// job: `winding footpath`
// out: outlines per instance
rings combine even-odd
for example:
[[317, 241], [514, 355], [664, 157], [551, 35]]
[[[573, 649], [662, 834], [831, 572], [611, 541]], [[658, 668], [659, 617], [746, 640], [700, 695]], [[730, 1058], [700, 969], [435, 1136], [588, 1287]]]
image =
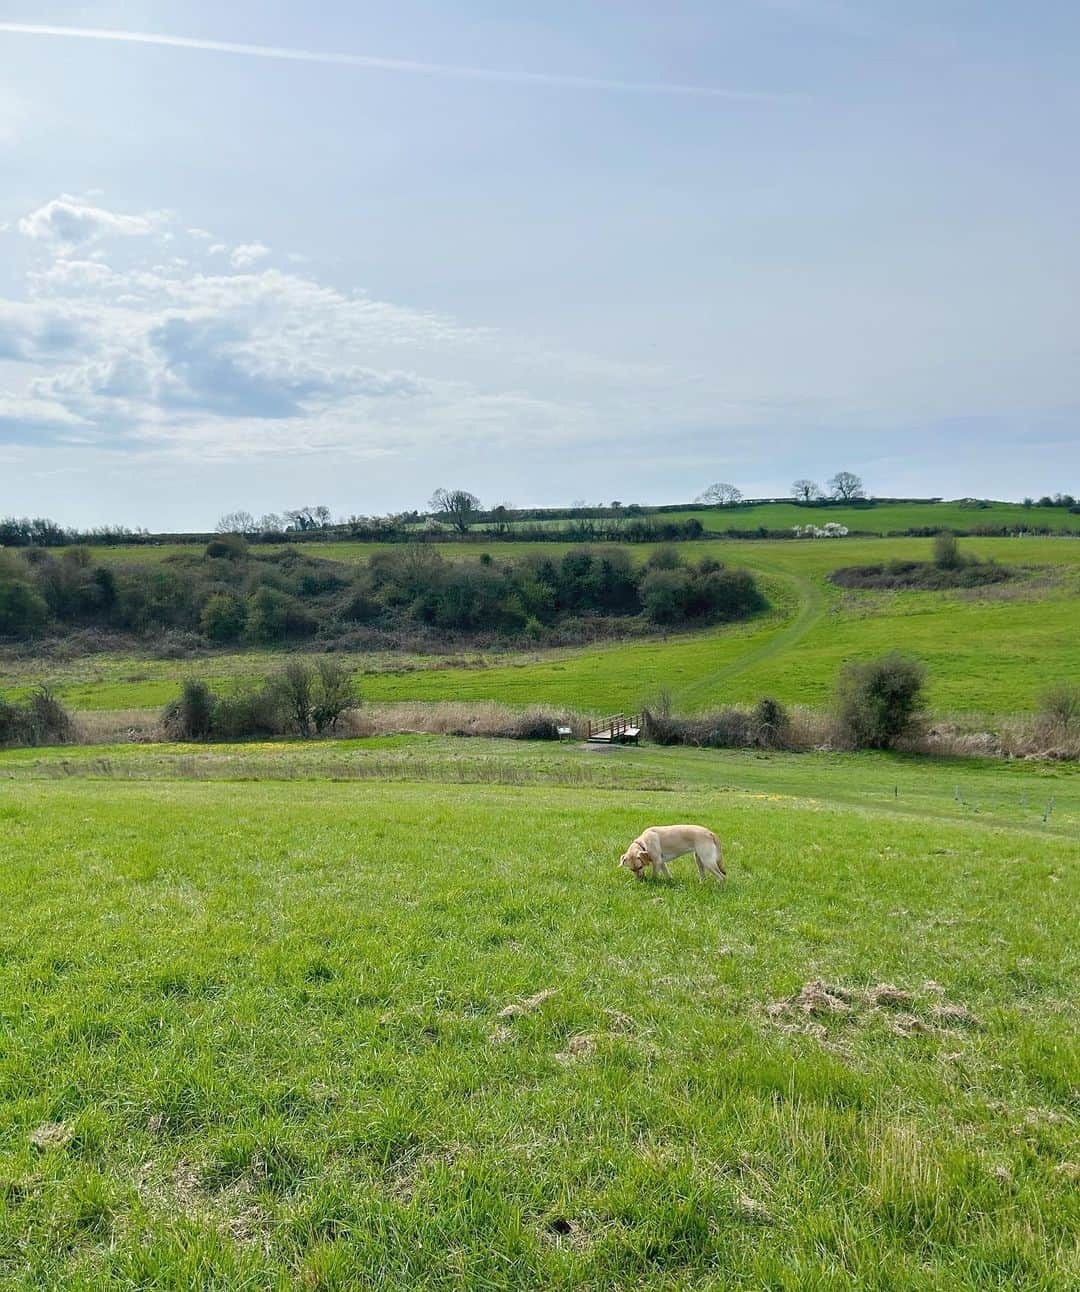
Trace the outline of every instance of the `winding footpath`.
[[706, 695], [720, 701], [715, 693], [721, 685], [763, 661], [788, 650], [808, 634], [823, 618], [828, 605], [824, 589], [816, 581], [771, 562], [743, 556], [740, 562], [753, 571], [783, 582], [791, 586], [798, 600], [797, 611], [775, 633], [719, 669], [678, 690], [672, 697], [680, 707], [694, 708]]

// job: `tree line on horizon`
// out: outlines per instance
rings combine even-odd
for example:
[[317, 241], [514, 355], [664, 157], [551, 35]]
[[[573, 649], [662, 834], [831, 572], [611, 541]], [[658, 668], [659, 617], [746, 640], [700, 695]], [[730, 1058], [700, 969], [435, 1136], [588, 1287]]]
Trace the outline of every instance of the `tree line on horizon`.
[[[353, 515], [335, 520], [326, 504], [303, 506], [257, 516], [243, 508], [221, 515], [212, 532], [240, 534], [251, 541], [276, 542], [315, 537], [387, 542], [408, 540], [421, 534], [444, 533], [463, 538], [477, 532], [484, 538], [535, 541], [550, 540], [550, 522], [562, 521], [573, 527], [559, 533], [567, 541], [665, 542], [696, 539], [704, 534], [704, 526], [693, 517], [681, 522], [658, 519], [701, 506], [729, 509], [749, 509], [770, 503], [787, 502], [806, 507], [856, 506], [870, 507], [889, 502], [939, 503], [942, 499], [887, 499], [868, 496], [861, 476], [842, 470], [829, 479], [825, 489], [806, 477], [793, 481], [789, 498], [748, 499], [737, 486], [722, 481], [710, 485], [690, 503], [651, 506], [614, 500], [589, 506], [583, 500], [562, 508], [515, 508], [504, 502], [485, 508], [478, 496], [467, 489], [437, 489], [428, 501], [428, 511], [413, 510], [377, 516]], [[163, 535], [121, 525], [104, 525], [82, 530], [64, 526], [47, 517], [0, 517], [0, 547], [122, 546], [159, 541]], [[1061, 492], [1022, 499], [1023, 508], [1080, 510], [1075, 495]], [[770, 531], [759, 526], [733, 532], [736, 537], [788, 537], [787, 531]], [[205, 541], [207, 531], [172, 534], [177, 540]], [[990, 500], [970, 499], [976, 507], [990, 507]]]

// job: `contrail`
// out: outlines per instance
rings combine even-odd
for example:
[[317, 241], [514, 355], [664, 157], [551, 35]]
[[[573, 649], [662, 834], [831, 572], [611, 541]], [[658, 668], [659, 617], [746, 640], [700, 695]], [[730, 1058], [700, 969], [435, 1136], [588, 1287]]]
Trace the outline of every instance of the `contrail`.
[[731, 89], [716, 86], [597, 78], [545, 72], [512, 71], [388, 58], [203, 39], [145, 32], [23, 23], [0, 22], [0, 33], [59, 37], [158, 46], [279, 60], [339, 65], [381, 71], [585, 90], [753, 101], [794, 101], [796, 96], [777, 93]]

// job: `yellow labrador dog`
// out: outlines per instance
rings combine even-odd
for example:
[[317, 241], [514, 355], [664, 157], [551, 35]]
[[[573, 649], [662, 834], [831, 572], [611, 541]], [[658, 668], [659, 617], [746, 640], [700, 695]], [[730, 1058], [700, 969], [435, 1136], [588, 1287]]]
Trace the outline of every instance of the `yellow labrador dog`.
[[700, 880], [704, 880], [707, 871], [718, 883], [726, 878], [720, 840], [712, 831], [697, 825], [682, 824], [667, 826], [649, 827], [631, 843], [618, 864], [627, 867], [640, 879], [644, 878], [646, 867], [651, 866], [654, 877], [661, 874], [671, 879], [666, 862], [692, 852], [696, 859]]

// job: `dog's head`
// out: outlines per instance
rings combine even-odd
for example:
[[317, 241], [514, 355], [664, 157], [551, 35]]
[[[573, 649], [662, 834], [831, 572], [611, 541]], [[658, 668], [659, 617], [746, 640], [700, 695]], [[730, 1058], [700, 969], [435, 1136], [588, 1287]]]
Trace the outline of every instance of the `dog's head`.
[[619, 865], [624, 866], [631, 870], [637, 878], [642, 878], [646, 867], [649, 863], [648, 854], [639, 841], [635, 841], [621, 857]]

